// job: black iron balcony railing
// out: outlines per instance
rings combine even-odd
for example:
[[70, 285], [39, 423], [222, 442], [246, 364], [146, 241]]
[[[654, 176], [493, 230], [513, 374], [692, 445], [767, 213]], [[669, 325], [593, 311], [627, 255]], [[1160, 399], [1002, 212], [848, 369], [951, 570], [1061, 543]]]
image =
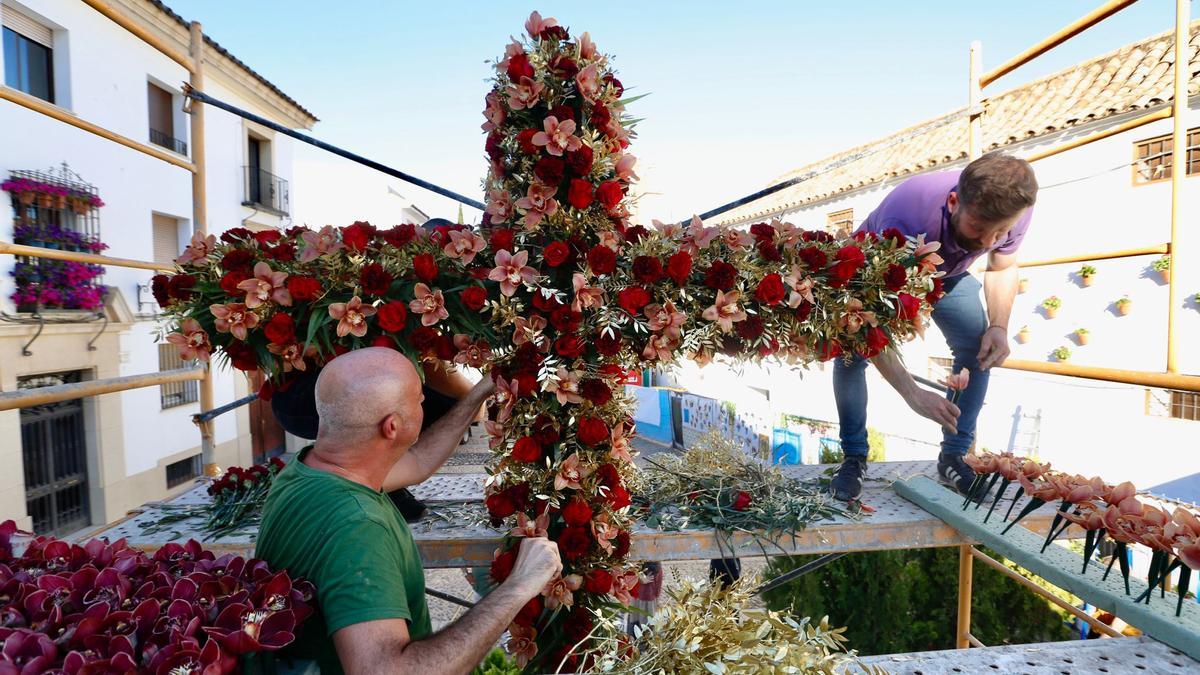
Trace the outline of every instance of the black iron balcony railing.
[[150, 142], [154, 144], [165, 148], [182, 155], [186, 156], [188, 152], [187, 143], [181, 140], [173, 138], [171, 135], [150, 127], [149, 134]]
[[285, 215], [289, 213], [289, 190], [288, 181], [262, 169], [245, 165], [244, 169], [245, 185], [245, 197], [242, 205], [265, 209], [280, 214]]

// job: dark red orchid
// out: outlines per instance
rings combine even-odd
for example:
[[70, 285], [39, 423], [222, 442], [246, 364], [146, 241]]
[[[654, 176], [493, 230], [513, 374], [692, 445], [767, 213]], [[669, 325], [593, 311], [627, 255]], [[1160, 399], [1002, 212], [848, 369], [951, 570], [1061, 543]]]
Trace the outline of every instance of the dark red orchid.
[[203, 628], [209, 637], [218, 640], [223, 648], [236, 655], [280, 649], [294, 640], [295, 617], [291, 611], [274, 611], [266, 609], [257, 609], [244, 603], [235, 603], [225, 608], [218, 617], [214, 626]]

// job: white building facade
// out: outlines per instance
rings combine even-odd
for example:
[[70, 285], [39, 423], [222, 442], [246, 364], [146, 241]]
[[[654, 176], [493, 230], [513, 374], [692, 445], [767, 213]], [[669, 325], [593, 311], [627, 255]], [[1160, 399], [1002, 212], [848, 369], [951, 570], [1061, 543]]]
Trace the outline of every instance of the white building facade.
[[[122, 517], [129, 508], [185, 488], [200, 468], [199, 432], [190, 417], [200, 411], [195, 382], [135, 390], [30, 410], [0, 412], [0, 519], [12, 518], [41, 532], [62, 534]], [[98, 194], [104, 205], [79, 214], [59, 204], [23, 203], [16, 192], [0, 192], [0, 241], [27, 238], [30, 223], [94, 233], [107, 247], [106, 256], [170, 262], [195, 230], [190, 172], [10, 102], [0, 102], [0, 180], [23, 178]], [[190, 116], [182, 111], [181, 83], [189, 76], [184, 68], [82, 2], [58, 0], [2, 0], [5, 86], [28, 93], [113, 132], [191, 158]], [[160, 350], [158, 308], [146, 288], [151, 272], [107, 267], [101, 282], [109, 289], [102, 307], [90, 312], [44, 306], [39, 309], [13, 300], [21, 282], [10, 274], [20, 262], [7, 255], [0, 263], [0, 390], [155, 372], [181, 366], [170, 350]], [[292, 139], [213, 108], [205, 116], [208, 231], [217, 234], [232, 227], [277, 228], [291, 225]], [[310, 128], [318, 120], [308, 111], [211, 40], [205, 40], [206, 93], [290, 128]], [[250, 463], [255, 449], [276, 439], [247, 408], [216, 419], [216, 462], [223, 466]], [[109, 4], [181, 53], [188, 53], [189, 24], [156, 0], [114, 0]], [[252, 387], [241, 374], [221, 367], [215, 371], [215, 398], [218, 406], [246, 395]]]

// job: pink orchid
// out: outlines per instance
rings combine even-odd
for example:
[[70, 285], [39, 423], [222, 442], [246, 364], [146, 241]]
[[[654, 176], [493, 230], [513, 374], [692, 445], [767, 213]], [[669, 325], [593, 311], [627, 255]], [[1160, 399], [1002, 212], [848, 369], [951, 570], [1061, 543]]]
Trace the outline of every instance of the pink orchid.
[[560, 466], [556, 474], [554, 482], [555, 489], [560, 491], [568, 488], [577, 490], [581, 489], [580, 481], [591, 474], [592, 469], [588, 467], [581, 467], [578, 453], [576, 452], [567, 457]]
[[622, 240], [616, 231], [609, 230], [598, 233], [598, 245], [612, 249], [613, 251], [620, 252]]
[[326, 225], [318, 231], [306, 230], [300, 234], [304, 247], [297, 259], [300, 262], [309, 262], [325, 255], [340, 251], [345, 246], [338, 237], [338, 230], [332, 226]]
[[687, 318], [685, 313], [677, 310], [672, 301], [668, 300], [663, 305], [653, 304], [644, 307], [644, 313], [649, 320], [647, 325], [651, 331], [660, 332], [671, 338], [679, 338], [681, 334], [681, 329]]
[[415, 298], [409, 303], [409, 309], [413, 312], [421, 315], [421, 322], [423, 326], [432, 326], [449, 317], [449, 313], [445, 306], [443, 294], [440, 289], [431, 290], [426, 284], [418, 282], [414, 287]]
[[682, 226], [674, 222], [664, 223], [656, 219], [652, 219], [652, 225], [664, 240], [674, 240], [682, 231]]
[[613, 546], [612, 541], [617, 538], [621, 530], [616, 526], [609, 522], [608, 514], [602, 514], [594, 519], [591, 524], [592, 532], [597, 544], [607, 553], [611, 554], [613, 550]]
[[810, 278], [804, 275], [803, 269], [797, 265], [793, 265], [785, 280], [792, 289], [788, 299], [788, 306], [792, 308], [799, 307], [804, 300], [814, 305], [815, 301], [813, 293], [814, 281]]
[[573, 311], [578, 312], [587, 309], [602, 307], [604, 303], [604, 292], [602, 288], [589, 286], [587, 284], [587, 279], [584, 274], [577, 272], [573, 275], [573, 286], [575, 293], [575, 298], [571, 306]]
[[514, 110], [519, 110], [536, 106], [540, 100], [540, 95], [544, 89], [543, 84], [528, 77], [521, 77], [518, 83], [510, 84], [507, 88], [508, 99], [507, 100], [508, 106]]
[[585, 60], [594, 58], [597, 52], [594, 44], [592, 41], [588, 32], [584, 32], [578, 39], [579, 54], [580, 58]]
[[514, 326], [513, 345], [519, 346], [531, 341], [540, 348], [548, 344], [548, 340], [543, 333], [548, 324], [546, 318], [537, 315], [527, 318], [519, 316], [512, 321]]
[[175, 262], [182, 266], [193, 262], [203, 265], [209, 264], [208, 256], [216, 249], [216, 237], [210, 234], [206, 236], [196, 231], [192, 237], [190, 242], [181, 253]]
[[494, 91], [485, 96], [485, 109], [483, 113], [487, 121], [482, 126], [482, 130], [487, 131], [491, 131], [499, 128], [504, 122], [506, 118], [506, 112], [497, 93]]
[[647, 360], [657, 360], [666, 363], [672, 360], [674, 350], [679, 344], [677, 339], [671, 335], [667, 334], [657, 334], [651, 336], [648, 340], [641, 354], [642, 357]]
[[785, 246], [794, 246], [802, 240], [802, 231], [790, 222], [783, 222], [773, 218], [770, 224], [775, 231], [775, 242], [780, 245]]
[[512, 409], [518, 397], [518, 382], [514, 378], [511, 382], [499, 376], [496, 380], [494, 396], [498, 409], [496, 420], [501, 423], [505, 422], [510, 418]]
[[289, 372], [293, 370], [306, 371], [305, 357], [311, 357], [316, 355], [316, 347], [310, 344], [307, 349], [297, 343], [293, 343], [286, 345], [280, 345], [272, 343], [268, 345], [268, 350], [273, 354], [280, 356], [283, 366], [283, 372]]
[[336, 328], [337, 337], [344, 337], [349, 334], [359, 337], [365, 337], [367, 330], [367, 318], [375, 314], [377, 309], [370, 305], [364, 305], [358, 296], [353, 296], [348, 303], [333, 303], [329, 305], [328, 310], [330, 316], [339, 322]]
[[562, 156], [564, 152], [578, 150], [582, 145], [582, 140], [574, 134], [577, 125], [573, 120], [567, 119], [560, 122], [554, 115], [545, 118], [543, 122], [543, 131], [536, 132], [530, 141], [536, 146], [544, 146], [547, 153], [556, 156]]
[[582, 374], [580, 371], [569, 371], [564, 367], [560, 366], [556, 372], [556, 377], [545, 380], [542, 385], [543, 390], [555, 394], [559, 404], [561, 405], [582, 403], [583, 399], [580, 393], [580, 382]]
[[184, 360], [193, 360], [208, 361], [212, 350], [208, 335], [194, 318], [188, 317], [180, 325], [181, 332], [171, 333], [165, 337], [168, 342], [175, 345], [179, 350], [180, 358]]
[[737, 305], [740, 295], [736, 290], [726, 294], [718, 289], [713, 305], [705, 309], [702, 314], [702, 318], [708, 321], [715, 322], [723, 333], [728, 333], [732, 330], [734, 322], [744, 321], [747, 317], [746, 312]]
[[489, 449], [495, 449], [503, 444], [505, 437], [505, 431], [504, 427], [501, 423], [491, 420], [486, 420], [483, 425], [488, 436], [488, 441]]
[[721, 238], [729, 249], [736, 251], [748, 246], [752, 244], [754, 240], [752, 235], [748, 232], [731, 227], [725, 227], [721, 233]]
[[864, 324], [868, 324], [872, 326], [877, 326], [877, 320], [874, 312], [864, 311], [863, 303], [859, 299], [855, 298], [848, 301], [845, 306], [845, 313], [838, 319], [838, 326], [847, 332], [852, 334], [858, 332]]
[[527, 265], [529, 255], [527, 251], [519, 251], [513, 255], [504, 249], [495, 253], [496, 267], [490, 271], [488, 278], [494, 281], [500, 282], [501, 292], [510, 298], [521, 284], [532, 284], [536, 278], [536, 270]]
[[610, 449], [609, 456], [613, 459], [630, 463], [634, 462], [630, 438], [625, 435], [625, 423], [619, 423], [613, 428], [610, 439]]
[[549, 520], [549, 514], [544, 512], [532, 520], [524, 513], [517, 513], [517, 526], [510, 531], [510, 536], [517, 537], [542, 537], [547, 536], [547, 531]]
[[525, 24], [525, 28], [531, 38], [538, 38], [545, 29], [557, 26], [558, 23], [556, 19], [549, 17], [543, 18], [538, 11], [533, 11]]
[[920, 267], [923, 272], [933, 273], [937, 271], [937, 266], [941, 265], [944, 261], [942, 257], [936, 253], [941, 247], [941, 241], [935, 241], [926, 243], [924, 233], [917, 236], [915, 243], [914, 257], [920, 261]]
[[528, 664], [538, 653], [538, 648], [536, 640], [537, 632], [532, 626], [526, 627], [513, 622], [508, 628], [509, 638], [505, 645], [506, 651], [513, 656], [518, 668], [524, 669]]
[[957, 373], [953, 373], [946, 376], [941, 382], [950, 390], [959, 391], [965, 390], [969, 386], [970, 370], [965, 368]]
[[536, 183], [529, 186], [526, 196], [518, 200], [514, 206], [525, 213], [524, 221], [525, 229], [530, 230], [535, 229], [544, 217], [555, 214], [558, 209], [558, 203], [554, 196], [557, 192], [557, 188]]
[[453, 344], [458, 351], [452, 362], [475, 368], [480, 368], [486, 364], [491, 356], [491, 349], [486, 340], [482, 339], [473, 342], [466, 334], [456, 334], [453, 339]]
[[249, 311], [244, 303], [230, 303], [228, 304], [216, 304], [210, 305], [209, 309], [215, 318], [215, 326], [218, 332], [225, 333], [230, 333], [239, 340], [246, 341], [248, 330], [254, 328], [259, 323], [259, 316]]
[[640, 583], [640, 578], [636, 570], [627, 570], [620, 574], [614, 574], [614, 581], [612, 590], [612, 594], [620, 604], [631, 605], [635, 599], [632, 592]]
[[486, 211], [491, 217], [492, 222], [505, 222], [513, 213], [514, 204], [508, 191], [503, 189], [496, 189], [489, 192]]
[[639, 178], [637, 174], [632, 170], [638, 159], [634, 156], [629, 154], [625, 154], [620, 157], [615, 166], [615, 171], [619, 180], [628, 182]]
[[698, 216], [693, 216], [688, 227], [685, 240], [686, 244], [684, 250], [694, 255], [711, 244], [720, 234], [720, 230], [715, 227], [706, 227]]
[[570, 608], [573, 604], [573, 591], [578, 590], [582, 585], [582, 576], [577, 574], [571, 574], [564, 577], [557, 573], [542, 591], [542, 595], [546, 596], [545, 605], [547, 609], [553, 610], [561, 606]]
[[290, 306], [292, 302], [292, 297], [285, 284], [288, 273], [280, 271], [273, 271], [266, 262], [257, 262], [253, 269], [254, 276], [239, 283], [237, 287], [247, 293], [245, 304], [247, 308], [254, 309], [261, 306], [269, 301], [273, 301], [284, 306]]
[[591, 63], [579, 71], [575, 76], [575, 80], [579, 94], [590, 103], [594, 103], [599, 95], [600, 91], [600, 82], [599, 73], [596, 63]]
[[483, 237], [469, 230], [450, 230], [449, 239], [443, 249], [447, 256], [454, 259], [461, 259], [464, 264], [470, 264], [476, 255], [487, 247], [487, 242]]

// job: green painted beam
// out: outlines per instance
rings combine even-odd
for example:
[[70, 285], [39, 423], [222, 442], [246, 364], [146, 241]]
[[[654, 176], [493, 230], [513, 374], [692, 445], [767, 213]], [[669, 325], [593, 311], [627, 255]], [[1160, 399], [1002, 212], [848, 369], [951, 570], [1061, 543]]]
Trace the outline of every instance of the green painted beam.
[[941, 519], [964, 535], [996, 551], [1013, 562], [1090, 603], [1113, 613], [1150, 636], [1200, 660], [1200, 608], [1195, 601], [1184, 601], [1181, 617], [1174, 616], [1178, 597], [1170, 591], [1162, 599], [1156, 590], [1149, 604], [1134, 604], [1134, 598], [1146, 589], [1146, 580], [1130, 578], [1132, 596], [1124, 594], [1124, 583], [1118, 570], [1114, 569], [1107, 581], [1102, 581], [1104, 565], [1090, 564], [1086, 574], [1081, 574], [1083, 560], [1081, 555], [1054, 544], [1040, 554], [1044, 538], [1019, 525], [1001, 535], [1008, 523], [1002, 520], [1003, 512], [994, 513], [988, 523], [983, 522], [988, 506], [961, 510], [963, 498], [928, 477], [919, 476], [896, 482], [893, 487], [898, 494]]

